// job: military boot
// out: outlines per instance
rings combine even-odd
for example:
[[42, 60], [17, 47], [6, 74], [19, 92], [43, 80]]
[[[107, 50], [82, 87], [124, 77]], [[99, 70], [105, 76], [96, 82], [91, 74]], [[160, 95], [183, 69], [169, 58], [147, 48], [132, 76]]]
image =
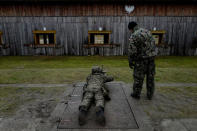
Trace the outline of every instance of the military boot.
[[148, 90], [147, 92], [147, 96], [148, 100], [152, 100], [153, 95], [153, 91], [152, 90]]
[[131, 96], [134, 98], [139, 100], [140, 99], [140, 95], [139, 95], [132, 93], [131, 92]]
[[133, 93], [131, 93], [131, 96], [134, 98], [139, 100], [140, 98], [140, 96], [142, 88], [143, 80], [139, 79], [135, 79], [133, 87]]
[[104, 109], [103, 107], [96, 107], [96, 120], [100, 125], [105, 126], [105, 122]]
[[152, 98], [154, 94], [154, 84], [152, 87], [148, 86], [147, 89], [147, 96], [148, 100], [152, 100]]
[[79, 118], [78, 116], [79, 125], [81, 126], [86, 124], [87, 111], [84, 107], [80, 107], [79, 112]]

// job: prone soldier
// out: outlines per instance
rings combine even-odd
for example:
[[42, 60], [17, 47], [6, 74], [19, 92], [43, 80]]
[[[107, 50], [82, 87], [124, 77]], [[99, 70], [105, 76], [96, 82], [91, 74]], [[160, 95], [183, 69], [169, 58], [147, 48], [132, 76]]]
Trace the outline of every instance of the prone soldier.
[[101, 67], [97, 66], [93, 67], [92, 66], [92, 70], [91, 74], [87, 77], [86, 83], [83, 88], [83, 96], [82, 101], [79, 107], [79, 125], [84, 125], [86, 122], [86, 118], [88, 110], [93, 102], [95, 102], [96, 106], [95, 110], [96, 112], [96, 118], [98, 123], [104, 126], [105, 124], [104, 108], [105, 100], [110, 100], [110, 98], [108, 94], [109, 92], [107, 88], [105, 87], [104, 83], [108, 82], [113, 81], [113, 77], [111, 77], [107, 76]]
[[131, 35], [129, 41], [128, 55], [129, 63], [130, 68], [134, 68], [134, 72], [133, 74], [134, 80], [133, 89], [133, 93], [131, 93], [131, 95], [133, 98], [140, 99], [141, 89], [142, 91], [143, 81], [146, 74], [147, 81], [146, 79], [147, 95], [148, 99], [151, 100], [153, 96], [155, 87], [154, 86], [155, 65], [154, 59], [157, 53], [156, 52], [156, 48], [154, 39], [151, 34], [150, 31], [147, 30], [142, 28], [139, 28], [136, 22], [130, 22], [128, 25], [128, 27], [132, 34]]

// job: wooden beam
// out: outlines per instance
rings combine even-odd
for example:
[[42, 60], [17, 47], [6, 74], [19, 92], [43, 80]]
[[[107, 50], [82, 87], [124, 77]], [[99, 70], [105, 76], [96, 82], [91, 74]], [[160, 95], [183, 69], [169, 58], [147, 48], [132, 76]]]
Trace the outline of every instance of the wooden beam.
[[33, 31], [34, 34], [47, 33], [52, 33], [56, 34], [56, 31], [52, 30], [43, 31], [37, 30], [38, 31]]
[[152, 34], [165, 34], [167, 32], [164, 30], [154, 30], [156, 31], [151, 31]]
[[111, 31], [103, 31], [91, 30], [93, 31], [88, 31], [89, 34], [92, 34], [90, 33], [95, 34], [111, 34], [113, 32]]

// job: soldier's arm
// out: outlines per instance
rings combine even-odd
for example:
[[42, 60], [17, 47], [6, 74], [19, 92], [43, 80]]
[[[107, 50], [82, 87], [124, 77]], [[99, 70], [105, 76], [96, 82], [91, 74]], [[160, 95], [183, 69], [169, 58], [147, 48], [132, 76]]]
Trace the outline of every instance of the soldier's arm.
[[86, 77], [86, 81], [88, 84], [89, 79], [90, 81], [91, 75], [92, 74], [88, 75], [87, 79]]
[[108, 95], [109, 91], [106, 87], [105, 84], [102, 89], [104, 96], [107, 95]]
[[135, 35], [131, 35], [130, 39], [129, 40], [129, 44], [128, 51], [129, 61], [132, 61], [137, 55], [137, 47], [135, 46], [137, 42], [137, 36]]
[[104, 79], [105, 82], [110, 82], [114, 80], [115, 79], [111, 76], [106, 76], [105, 74]]
[[87, 83], [85, 83], [83, 87], [83, 89], [84, 91], [87, 87]]
[[131, 69], [134, 67], [134, 61], [136, 60], [137, 56], [137, 47], [135, 46], [137, 42], [137, 36], [135, 35], [131, 35], [130, 39], [129, 40], [128, 56], [129, 66]]
[[84, 91], [86, 89], [88, 85], [88, 81], [90, 80], [91, 75], [89, 75], [86, 79], [86, 83], [84, 84], [83, 89]]
[[128, 55], [129, 67], [132, 68], [134, 67], [134, 62], [133, 58], [132, 58], [129, 56]]
[[106, 87], [105, 84], [102, 89], [103, 95], [106, 101], [107, 100], [111, 100], [109, 96], [109, 91]]

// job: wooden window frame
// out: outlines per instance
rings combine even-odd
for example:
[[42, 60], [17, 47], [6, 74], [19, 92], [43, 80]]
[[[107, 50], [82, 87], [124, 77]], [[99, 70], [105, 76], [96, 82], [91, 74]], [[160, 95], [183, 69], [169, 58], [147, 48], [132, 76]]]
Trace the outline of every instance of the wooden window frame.
[[161, 45], [164, 45], [166, 43], [163, 42], [164, 38], [164, 36], [166, 32], [165, 30], [158, 30], [154, 31], [155, 30], [151, 31], [152, 35], [158, 35], [159, 37], [159, 43], [155, 45], [159, 45], [157, 46]]
[[[107, 47], [105, 48], [112, 48], [120, 46], [120, 44], [118, 44], [110, 43], [110, 33], [111, 35], [112, 31], [104, 31], [94, 30], [90, 30], [92, 31], [88, 31], [88, 44], [86, 44], [82, 47], [87, 48], [95, 48], [99, 47], [103, 48]], [[108, 40], [105, 44], [105, 42], [102, 44], [91, 43], [91, 34], [102, 35], [108, 35]]]
[[3, 39], [2, 36], [3, 34], [0, 30], [0, 45], [3, 45]]
[[[47, 46], [45, 47], [51, 46], [55, 46], [56, 44], [56, 31], [54, 30], [40, 31], [42, 30], [35, 30], [37, 31], [33, 31], [34, 37], [34, 45], [39, 46]], [[38, 39], [40, 39], [36, 36], [40, 34], [53, 34], [54, 36], [54, 43], [44, 44], [42, 44], [38, 43]]]
[[[99, 45], [97, 46], [101, 45], [99, 46], [110, 44], [110, 33], [111, 35], [112, 31], [103, 31], [91, 30], [93, 31], [88, 31], [88, 44], [91, 45]], [[91, 40], [91, 35], [108, 35], [108, 40], [105, 44], [105, 42], [102, 44], [92, 43]]]

